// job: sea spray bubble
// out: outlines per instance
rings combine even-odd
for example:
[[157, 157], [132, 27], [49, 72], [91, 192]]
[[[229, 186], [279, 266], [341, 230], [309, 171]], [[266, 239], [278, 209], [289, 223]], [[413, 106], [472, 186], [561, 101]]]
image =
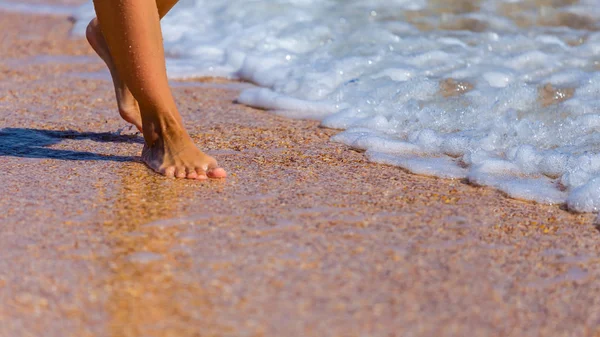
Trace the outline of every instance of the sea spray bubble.
[[567, 162], [569, 157], [567, 154], [555, 151], [550, 151], [544, 155], [539, 164], [540, 172], [545, 175], [551, 178], [557, 178], [563, 175], [567, 168]]
[[[536, 151], [534, 147], [528, 144], [521, 145], [516, 147], [513, 156], [509, 155], [509, 157], [520, 169], [522, 173], [529, 174], [533, 174], [538, 172], [540, 168], [539, 164], [543, 157]], [[513, 152], [509, 150], [509, 153]]]
[[567, 199], [567, 204], [569, 209], [576, 212], [596, 212], [600, 211], [600, 176], [597, 176], [586, 183], [574, 189]]

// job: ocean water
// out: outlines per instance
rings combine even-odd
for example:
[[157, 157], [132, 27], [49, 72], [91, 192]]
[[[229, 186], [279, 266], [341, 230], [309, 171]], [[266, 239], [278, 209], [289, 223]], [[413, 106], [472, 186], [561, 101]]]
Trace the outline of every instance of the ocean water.
[[[596, 213], [600, 208], [600, 9], [596, 0], [453, 0], [232, 0], [228, 1], [182, 0], [162, 21], [170, 77], [221, 76], [249, 81], [258, 86], [241, 91], [238, 101], [248, 105], [268, 109], [286, 117], [319, 119], [324, 126], [341, 130], [332, 140], [366, 151], [366, 156], [374, 162], [398, 166], [417, 174], [467, 180], [472, 184], [492, 186], [513, 197], [545, 203], [566, 204], [571, 211]], [[82, 33], [94, 10], [89, 3], [75, 10], [75, 33]]]

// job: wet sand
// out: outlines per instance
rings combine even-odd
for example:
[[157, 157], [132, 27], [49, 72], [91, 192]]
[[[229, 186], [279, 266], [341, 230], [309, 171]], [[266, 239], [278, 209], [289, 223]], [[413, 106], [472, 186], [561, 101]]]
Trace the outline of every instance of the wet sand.
[[240, 88], [247, 84], [217, 79], [175, 84], [173, 90], [192, 137], [230, 172], [228, 180], [205, 182], [166, 179], [149, 171], [139, 160], [142, 138], [128, 129], [118, 116], [107, 71], [83, 40], [68, 38], [71, 22], [65, 17], [0, 13], [0, 174], [0, 336], [119, 336], [598, 336], [600, 320], [600, 232], [592, 225], [593, 215], [573, 215], [559, 208], [505, 198], [500, 192], [455, 181], [411, 175], [395, 167], [367, 163], [363, 154], [328, 140], [336, 131], [319, 127], [317, 122], [291, 120], [233, 103]]

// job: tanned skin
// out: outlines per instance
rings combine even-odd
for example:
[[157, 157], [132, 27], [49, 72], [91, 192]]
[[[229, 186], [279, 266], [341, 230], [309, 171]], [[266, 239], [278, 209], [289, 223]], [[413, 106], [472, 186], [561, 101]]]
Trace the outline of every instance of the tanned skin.
[[96, 52], [106, 63], [112, 76], [120, 115], [126, 121], [132, 124], [142, 132], [145, 140], [142, 156], [143, 161], [153, 170], [168, 177], [204, 180], [210, 178], [226, 178], [226, 171], [219, 167], [215, 159], [207, 155], [197, 148], [185, 129], [169, 86], [166, 71], [160, 19], [176, 4], [176, 0], [93, 0], [97, 16], [89, 23], [86, 34], [89, 43]]

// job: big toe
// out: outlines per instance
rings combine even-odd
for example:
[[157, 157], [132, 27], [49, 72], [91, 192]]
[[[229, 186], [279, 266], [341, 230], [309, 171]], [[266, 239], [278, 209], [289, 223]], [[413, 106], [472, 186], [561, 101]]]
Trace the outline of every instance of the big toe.
[[225, 178], [227, 175], [226, 171], [222, 168], [220, 167], [215, 167], [217, 168], [212, 168], [207, 171], [207, 176], [211, 178]]

